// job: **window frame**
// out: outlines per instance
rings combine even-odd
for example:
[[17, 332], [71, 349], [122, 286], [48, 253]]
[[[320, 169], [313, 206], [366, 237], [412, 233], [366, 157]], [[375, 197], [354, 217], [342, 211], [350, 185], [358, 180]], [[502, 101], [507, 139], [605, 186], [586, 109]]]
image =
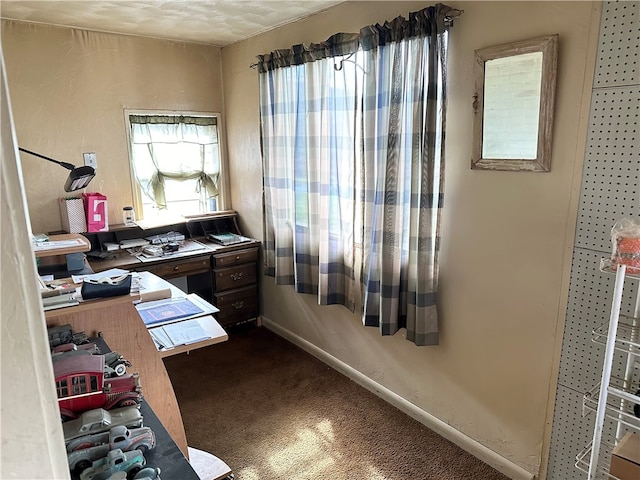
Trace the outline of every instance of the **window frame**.
[[[136, 178], [132, 152], [130, 115], [152, 116], [156, 115], [216, 117], [216, 124], [218, 131], [218, 149], [220, 156], [219, 194], [218, 198], [217, 211], [205, 213], [196, 216], [211, 215], [231, 209], [230, 201], [228, 167], [227, 169], [227, 159], [226, 136], [222, 114], [217, 112], [212, 112], [177, 110], [124, 109], [124, 120], [126, 132], [128, 156], [128, 160], [130, 175], [132, 198], [132, 205], [136, 212], [136, 220], [143, 220], [143, 206], [141, 190]], [[186, 218], [194, 216], [192, 215], [182, 215]]]

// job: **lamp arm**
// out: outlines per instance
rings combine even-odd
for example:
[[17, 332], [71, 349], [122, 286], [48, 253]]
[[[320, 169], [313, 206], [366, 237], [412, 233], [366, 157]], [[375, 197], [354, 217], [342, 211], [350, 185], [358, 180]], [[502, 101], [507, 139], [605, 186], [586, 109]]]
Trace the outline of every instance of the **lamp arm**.
[[29, 154], [49, 161], [60, 165], [69, 170], [74, 170], [76, 167], [72, 164], [66, 162], [62, 162], [45, 156], [32, 151], [30, 151], [21, 147], [17, 147], [21, 151]]

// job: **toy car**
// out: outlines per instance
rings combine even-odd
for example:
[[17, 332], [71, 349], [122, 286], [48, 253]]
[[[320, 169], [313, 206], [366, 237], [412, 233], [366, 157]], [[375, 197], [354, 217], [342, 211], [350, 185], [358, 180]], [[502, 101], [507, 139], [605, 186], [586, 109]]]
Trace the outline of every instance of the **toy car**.
[[104, 432], [110, 430], [113, 426], [123, 425], [132, 428], [141, 427], [143, 420], [142, 415], [136, 405], [119, 408], [108, 411], [101, 408], [90, 410], [81, 414], [78, 419], [67, 421], [62, 424], [65, 443], [87, 434]]
[[150, 428], [145, 427], [130, 429], [124, 426], [115, 426], [108, 432], [82, 436], [67, 443], [68, 461], [70, 471], [75, 470], [81, 472], [92, 465], [92, 462], [104, 457], [112, 450], [118, 449], [124, 451], [130, 451], [136, 449], [143, 453], [154, 448], [156, 444], [154, 432]]
[[133, 480], [160, 480], [160, 475], [161, 471], [159, 467], [145, 467], [134, 475]]
[[116, 376], [123, 376], [126, 372], [126, 368], [131, 366], [131, 363], [125, 359], [117, 352], [108, 352], [103, 355], [105, 359], [105, 363], [114, 371]]
[[57, 326], [47, 328], [50, 347], [54, 348], [62, 344], [73, 343], [78, 345], [88, 343], [88, 336], [83, 332], [73, 333], [72, 328], [70, 324], [63, 325]]
[[127, 472], [128, 476], [134, 475], [140, 471], [146, 462], [144, 457], [140, 451], [136, 450], [126, 452], [116, 449], [108, 452], [107, 456], [93, 462], [91, 466], [82, 472], [80, 476], [80, 480], [106, 480], [116, 472]]
[[[77, 345], [71, 343], [61, 345], [52, 350], [52, 360], [54, 363], [71, 356], [86, 355], [102, 355], [99, 349], [95, 344], [91, 343], [82, 345]], [[127, 367], [131, 366], [130, 362], [123, 358], [121, 354], [112, 351], [103, 354], [105, 365], [105, 376], [110, 378], [125, 375]]]

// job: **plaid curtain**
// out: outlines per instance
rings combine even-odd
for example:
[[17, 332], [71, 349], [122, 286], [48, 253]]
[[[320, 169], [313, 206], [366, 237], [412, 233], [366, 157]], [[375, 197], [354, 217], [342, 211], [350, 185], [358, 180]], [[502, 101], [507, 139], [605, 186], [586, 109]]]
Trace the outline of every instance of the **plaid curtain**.
[[359, 117], [361, 101], [362, 77], [352, 62], [336, 71], [334, 59], [330, 58], [262, 73], [260, 78], [264, 188], [265, 227], [264, 242], [266, 274], [275, 276], [277, 284], [293, 284], [297, 293], [317, 293], [320, 305], [341, 304], [354, 311], [356, 290], [354, 271], [355, 164], [361, 160]]
[[296, 46], [259, 57], [264, 180], [265, 274], [275, 276], [278, 284], [294, 284], [297, 292], [317, 294], [321, 305], [338, 303], [362, 312], [363, 324], [377, 327], [384, 336], [406, 327], [407, 339], [418, 345], [438, 344], [438, 326], [436, 306], [440, 217], [443, 200], [447, 33], [451, 18], [461, 13], [439, 4], [383, 24], [363, 28], [359, 35], [340, 34], [312, 47]]

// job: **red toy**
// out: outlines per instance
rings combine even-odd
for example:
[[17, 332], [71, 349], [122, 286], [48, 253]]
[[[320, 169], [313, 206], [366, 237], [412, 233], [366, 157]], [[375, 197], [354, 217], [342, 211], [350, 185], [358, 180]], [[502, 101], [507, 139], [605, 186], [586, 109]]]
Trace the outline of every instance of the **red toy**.
[[54, 371], [59, 407], [63, 421], [78, 417], [79, 414], [90, 409], [103, 408], [108, 410], [112, 408], [139, 404], [142, 398], [138, 373], [123, 375], [119, 377], [105, 378], [105, 358], [101, 355], [75, 355], [54, 362]]

